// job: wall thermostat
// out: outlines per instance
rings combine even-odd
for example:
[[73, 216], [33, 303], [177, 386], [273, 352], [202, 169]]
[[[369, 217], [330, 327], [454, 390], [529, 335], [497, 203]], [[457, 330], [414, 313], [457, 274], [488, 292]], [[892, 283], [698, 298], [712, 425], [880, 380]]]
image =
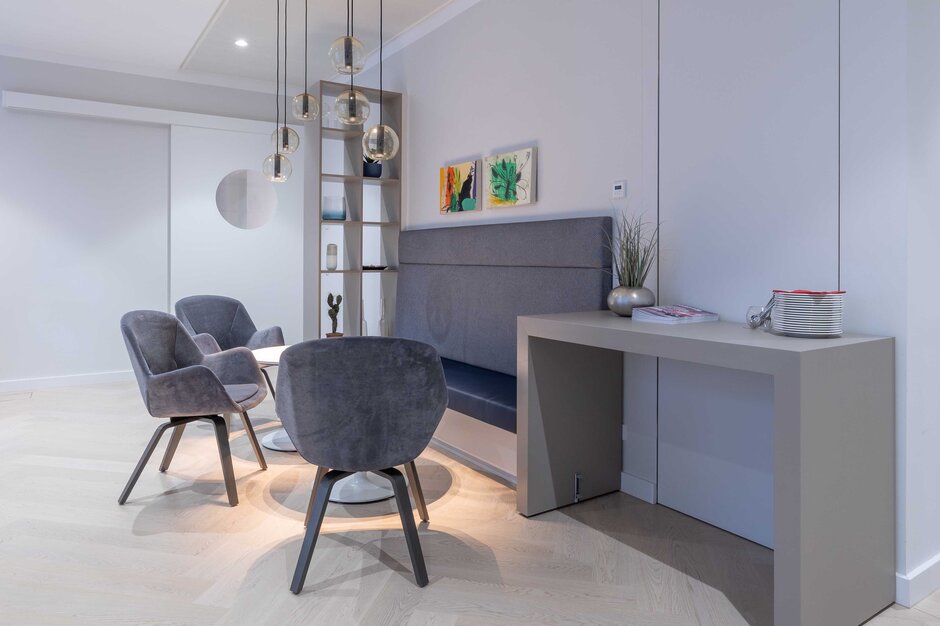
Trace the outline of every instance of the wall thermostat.
[[627, 183], [624, 179], [619, 181], [615, 181], [612, 185], [611, 197], [614, 199], [625, 198], [626, 194], [627, 187]]

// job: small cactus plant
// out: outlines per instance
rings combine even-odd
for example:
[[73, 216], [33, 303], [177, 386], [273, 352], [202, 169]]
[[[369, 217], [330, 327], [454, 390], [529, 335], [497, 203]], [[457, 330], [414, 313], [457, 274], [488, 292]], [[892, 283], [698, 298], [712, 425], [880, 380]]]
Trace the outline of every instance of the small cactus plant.
[[328, 316], [330, 317], [332, 324], [332, 334], [336, 334], [338, 326], [338, 317], [341, 303], [343, 299], [342, 295], [336, 295], [334, 301], [334, 294], [329, 293], [327, 298], [328, 310]]

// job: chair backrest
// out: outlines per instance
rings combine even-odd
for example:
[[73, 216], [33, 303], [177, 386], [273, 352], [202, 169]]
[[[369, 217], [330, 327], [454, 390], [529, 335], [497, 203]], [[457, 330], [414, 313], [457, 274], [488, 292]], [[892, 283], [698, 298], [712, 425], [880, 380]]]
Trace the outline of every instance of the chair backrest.
[[141, 393], [146, 405], [148, 398], [147, 391], [150, 377], [199, 363], [203, 358], [198, 347], [177, 319], [173, 316], [164, 312], [148, 310], [138, 310], [129, 312], [122, 316], [120, 325], [122, 333]]
[[447, 392], [439, 355], [432, 346], [412, 340], [378, 337], [354, 337], [308, 341], [288, 348], [281, 357], [277, 385], [277, 412], [292, 441], [305, 460], [319, 466], [346, 471], [362, 471], [389, 468], [412, 461], [426, 448], [443, 415], [447, 401]]
[[177, 302], [175, 306], [176, 315], [190, 334], [208, 333], [214, 337], [222, 350], [226, 350], [236, 347], [244, 347], [257, 329], [241, 301], [229, 297], [210, 295], [197, 295], [184, 298]]

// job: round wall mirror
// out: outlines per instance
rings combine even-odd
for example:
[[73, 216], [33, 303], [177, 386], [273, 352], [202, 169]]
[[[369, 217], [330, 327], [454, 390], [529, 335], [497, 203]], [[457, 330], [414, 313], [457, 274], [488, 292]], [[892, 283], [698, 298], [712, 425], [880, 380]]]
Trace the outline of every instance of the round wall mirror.
[[236, 170], [225, 176], [219, 184], [216, 191], [216, 205], [221, 216], [230, 224], [242, 229], [253, 229], [261, 227], [270, 221], [277, 206], [277, 195], [273, 185], [259, 171], [245, 170]]

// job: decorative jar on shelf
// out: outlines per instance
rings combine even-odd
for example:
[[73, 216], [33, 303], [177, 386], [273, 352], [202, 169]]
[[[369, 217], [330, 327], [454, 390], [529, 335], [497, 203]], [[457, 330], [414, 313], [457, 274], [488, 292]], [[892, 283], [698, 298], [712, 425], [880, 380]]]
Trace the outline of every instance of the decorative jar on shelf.
[[336, 270], [338, 265], [337, 261], [338, 253], [338, 249], [336, 244], [331, 243], [327, 245], [326, 260], [326, 267], [328, 271], [332, 271]]
[[325, 196], [323, 200], [322, 218], [326, 221], [345, 221], [347, 216], [346, 201], [345, 196]]
[[363, 176], [370, 178], [381, 178], [382, 172], [382, 163], [369, 158], [370, 157], [364, 157], [363, 162]]

